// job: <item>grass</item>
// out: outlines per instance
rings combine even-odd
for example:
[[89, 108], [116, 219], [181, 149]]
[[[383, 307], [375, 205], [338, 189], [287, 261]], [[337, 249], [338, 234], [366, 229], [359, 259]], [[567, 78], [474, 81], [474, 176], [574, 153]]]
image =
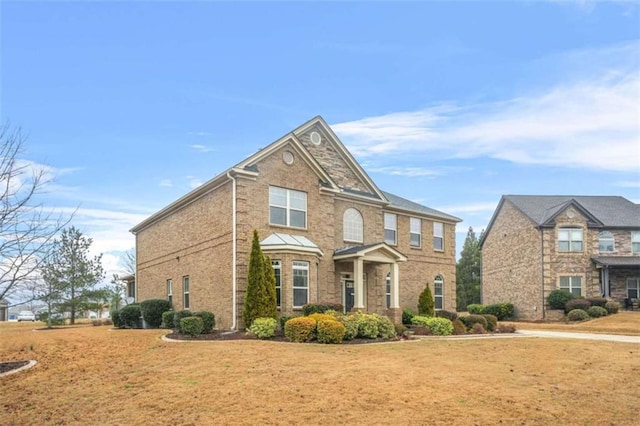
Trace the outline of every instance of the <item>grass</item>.
[[585, 322], [568, 323], [560, 322], [513, 322], [517, 329], [530, 330], [544, 330], [557, 331], [616, 334], [640, 336], [640, 311], [622, 311], [617, 314], [590, 320]]
[[[5, 425], [46, 424], [214, 424], [383, 424], [581, 424], [637, 424], [640, 401], [640, 344], [533, 338], [454, 340], [443, 339], [368, 345], [324, 345], [253, 341], [171, 343], [160, 340], [163, 330], [111, 330], [107, 327], [80, 327], [46, 331], [31, 331], [34, 324], [0, 323], [0, 360], [36, 359], [38, 363], [33, 369], [1, 378], [0, 418]], [[640, 312], [633, 320], [640, 321]]]

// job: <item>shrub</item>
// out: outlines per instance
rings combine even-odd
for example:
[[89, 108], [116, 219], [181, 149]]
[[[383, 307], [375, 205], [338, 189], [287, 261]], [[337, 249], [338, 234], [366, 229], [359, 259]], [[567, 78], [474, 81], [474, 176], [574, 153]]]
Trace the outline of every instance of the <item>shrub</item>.
[[572, 309], [567, 315], [567, 319], [570, 321], [582, 321], [587, 320], [590, 318], [587, 312], [581, 309]]
[[565, 306], [565, 312], [569, 312], [575, 309], [579, 309], [585, 311], [586, 311], [591, 305], [588, 300], [584, 299], [575, 298], [567, 302]]
[[140, 322], [141, 310], [140, 305], [136, 304], [131, 304], [122, 308], [119, 312], [119, 316], [120, 324], [121, 328], [140, 328]]
[[394, 324], [396, 335], [398, 335], [402, 336], [408, 329], [405, 325], [401, 324]]
[[187, 334], [191, 336], [195, 336], [201, 334], [203, 330], [203, 321], [201, 317], [193, 316], [189, 317], [185, 317], [180, 320], [180, 329], [182, 333]]
[[484, 306], [482, 309], [481, 314], [488, 314], [493, 315], [500, 321], [510, 319], [514, 317], [514, 308], [513, 304], [503, 302]]
[[106, 318], [101, 321], [103, 321], [103, 325], [113, 325], [113, 323], [111, 319], [110, 318]]
[[313, 319], [317, 322], [323, 320], [336, 320], [336, 319], [333, 315], [322, 313], [315, 313], [308, 316], [308, 317]]
[[314, 319], [306, 317], [296, 317], [288, 320], [285, 324], [284, 332], [286, 338], [292, 342], [300, 343], [310, 341], [314, 336], [314, 330], [316, 326], [316, 322]]
[[396, 337], [396, 331], [394, 325], [388, 317], [382, 315], [376, 314], [371, 314], [376, 318], [378, 325], [378, 337], [385, 339], [391, 339]]
[[336, 303], [307, 303], [302, 308], [302, 312], [303, 316], [307, 316], [311, 315], [315, 313], [324, 313], [327, 311], [332, 310], [338, 312], [343, 312], [344, 308], [342, 304]]
[[607, 310], [609, 314], [614, 314], [618, 313], [620, 306], [618, 302], [611, 300], [609, 300], [605, 305], [605, 309]]
[[95, 326], [102, 326], [103, 324], [102, 320], [100, 319], [96, 319], [92, 320], [92, 325]]
[[295, 318], [300, 316], [298, 315], [290, 315], [282, 314], [279, 318], [279, 326], [281, 330], [284, 330], [284, 327], [287, 321], [290, 319]]
[[358, 320], [356, 315], [351, 314], [349, 315], [345, 315], [338, 318], [338, 319], [345, 327], [345, 331], [344, 340], [351, 340], [357, 337], [358, 333]]
[[356, 315], [358, 327], [358, 337], [372, 339], [376, 339], [378, 336], [378, 319], [372, 314], [359, 313]]
[[162, 317], [163, 313], [172, 309], [171, 303], [167, 300], [163, 299], [150, 299], [141, 302], [140, 305], [142, 316], [147, 325], [154, 328], [159, 328], [162, 323]]
[[478, 315], [483, 313], [483, 305], [479, 304], [471, 304], [467, 306], [467, 310], [470, 314], [474, 314]]
[[321, 319], [317, 321], [316, 330], [316, 336], [319, 343], [333, 344], [342, 342], [346, 332], [345, 326], [340, 322], [334, 319]]
[[[52, 326], [62, 325], [66, 322], [65, 321], [61, 314], [53, 313], [52, 312], [51, 323]], [[39, 320], [45, 323], [48, 323], [48, 320], [49, 316], [48, 312], [42, 312], [39, 316]], [[114, 315], [112, 314], [119, 311], [113, 311], [112, 310], [111, 315]]]
[[449, 319], [445, 318], [432, 317], [427, 319], [427, 326], [430, 330], [432, 335], [439, 335], [444, 336], [453, 334], [453, 327], [452, 323]]
[[172, 329], [175, 328], [174, 321], [174, 311], [169, 310], [162, 313], [162, 321], [164, 328]]
[[484, 326], [480, 323], [474, 323], [471, 329], [471, 333], [474, 334], [487, 334], [487, 332]]
[[193, 313], [189, 310], [182, 310], [178, 311], [174, 311], [174, 326], [179, 329], [180, 333], [184, 333], [183, 332], [181, 328], [181, 320], [188, 317], [192, 317]]
[[428, 327], [427, 321], [432, 317], [417, 315], [412, 318], [412, 324], [414, 325], [418, 325]]
[[587, 313], [591, 318], [597, 318], [601, 317], [606, 316], [608, 315], [608, 311], [603, 307], [599, 306], [592, 306], [588, 308]]
[[473, 328], [474, 324], [478, 323], [482, 325], [484, 330], [486, 330], [488, 326], [486, 318], [485, 318], [481, 315], [469, 315], [467, 316], [462, 316], [458, 318], [463, 322], [463, 323], [468, 330], [470, 330]]
[[453, 330], [452, 334], [457, 335], [464, 335], [467, 333], [467, 329], [460, 319], [456, 319], [452, 321]]
[[458, 314], [455, 312], [453, 312], [445, 310], [438, 310], [440, 311], [436, 311], [436, 317], [445, 318], [450, 319], [448, 320], [452, 321], [458, 318]]
[[562, 289], [557, 289], [552, 291], [551, 291], [547, 299], [549, 304], [552, 309], [560, 309], [564, 310], [565, 306], [568, 301], [573, 299], [573, 295], [569, 291]]
[[515, 333], [516, 329], [516, 327], [515, 326], [511, 324], [507, 324], [499, 323], [495, 331], [498, 333]]
[[120, 316], [120, 310], [115, 310], [110, 312], [110, 315], [113, 322], [113, 325], [118, 328], [119, 328], [122, 326]]
[[250, 327], [255, 319], [261, 317], [266, 317], [277, 318], [277, 305], [275, 287], [276, 280], [271, 262], [269, 258], [265, 257], [261, 249], [257, 230], [254, 229], [247, 274], [247, 286], [244, 299], [244, 303], [242, 315], [245, 327]]
[[402, 323], [405, 325], [411, 325], [412, 323], [412, 319], [416, 314], [415, 312], [410, 309], [406, 308], [404, 308], [402, 314]]
[[591, 297], [586, 299], [591, 305], [592, 306], [596, 306], [604, 308], [607, 302], [607, 299], [603, 297]]
[[257, 337], [261, 339], [266, 339], [274, 336], [277, 328], [278, 323], [275, 319], [271, 318], [259, 317], [261, 318], [256, 318], [252, 324], [249, 328], [249, 332]]
[[414, 325], [411, 330], [413, 331], [415, 335], [430, 335], [432, 334], [430, 328], [426, 326], [422, 325]]
[[203, 322], [203, 329], [202, 334], [210, 334], [215, 326], [215, 316], [212, 312], [206, 311], [200, 311], [195, 313], [192, 315], [202, 318]]
[[434, 301], [431, 290], [427, 284], [425, 288], [419, 296], [418, 305], [418, 313], [421, 315], [434, 316]]
[[487, 325], [486, 330], [490, 332], [495, 330], [497, 325], [498, 320], [496, 316], [489, 314], [485, 314], [481, 315], [487, 320]]

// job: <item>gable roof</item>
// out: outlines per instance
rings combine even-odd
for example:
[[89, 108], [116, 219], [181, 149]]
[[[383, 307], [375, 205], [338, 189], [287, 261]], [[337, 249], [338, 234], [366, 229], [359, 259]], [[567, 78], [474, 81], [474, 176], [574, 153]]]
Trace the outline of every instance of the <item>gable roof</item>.
[[407, 257], [392, 247], [382, 241], [381, 243], [374, 243], [370, 244], [347, 247], [335, 250], [333, 258], [335, 260], [345, 260], [359, 258], [363, 258], [372, 253], [377, 251], [383, 253], [385, 257], [398, 261], [403, 262], [407, 261]]
[[397, 208], [406, 211], [410, 211], [421, 214], [427, 215], [432, 217], [455, 222], [460, 222], [463, 220], [456, 217], [411, 201], [388, 192], [383, 191], [383, 193], [389, 202], [389, 206]]

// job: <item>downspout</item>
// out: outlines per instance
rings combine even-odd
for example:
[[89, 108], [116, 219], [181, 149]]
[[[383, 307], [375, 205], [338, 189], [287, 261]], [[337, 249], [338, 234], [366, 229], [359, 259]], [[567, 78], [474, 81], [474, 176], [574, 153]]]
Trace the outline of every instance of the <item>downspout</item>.
[[541, 306], [542, 312], [542, 319], [544, 319], [546, 315], [546, 310], [544, 296], [545, 275], [544, 254], [544, 236], [543, 229], [544, 228], [540, 227], [541, 245], [541, 296], [542, 302]]
[[231, 330], [235, 330], [237, 326], [237, 275], [236, 271], [237, 267], [237, 219], [236, 196], [237, 189], [236, 188], [236, 180], [229, 171], [226, 176], [232, 181], [232, 321]]

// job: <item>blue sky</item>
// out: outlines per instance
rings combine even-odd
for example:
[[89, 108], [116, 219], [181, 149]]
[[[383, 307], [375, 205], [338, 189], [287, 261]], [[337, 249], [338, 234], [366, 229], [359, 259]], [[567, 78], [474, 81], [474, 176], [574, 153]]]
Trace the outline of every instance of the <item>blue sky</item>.
[[323, 116], [381, 189], [464, 218], [458, 229], [458, 251], [469, 225], [479, 230], [486, 226], [502, 194], [621, 195], [640, 203], [640, 15], [638, 2], [259, 2], [29, 2], [3, 1], [0, 5], [0, 120], [22, 128], [28, 136], [23, 160], [36, 167], [44, 166], [54, 179], [42, 201], [61, 212], [77, 210], [73, 223], [93, 239], [95, 252], [105, 252], [104, 264], [110, 272], [121, 268], [117, 257], [135, 244], [129, 229], [152, 213], [318, 114]]

